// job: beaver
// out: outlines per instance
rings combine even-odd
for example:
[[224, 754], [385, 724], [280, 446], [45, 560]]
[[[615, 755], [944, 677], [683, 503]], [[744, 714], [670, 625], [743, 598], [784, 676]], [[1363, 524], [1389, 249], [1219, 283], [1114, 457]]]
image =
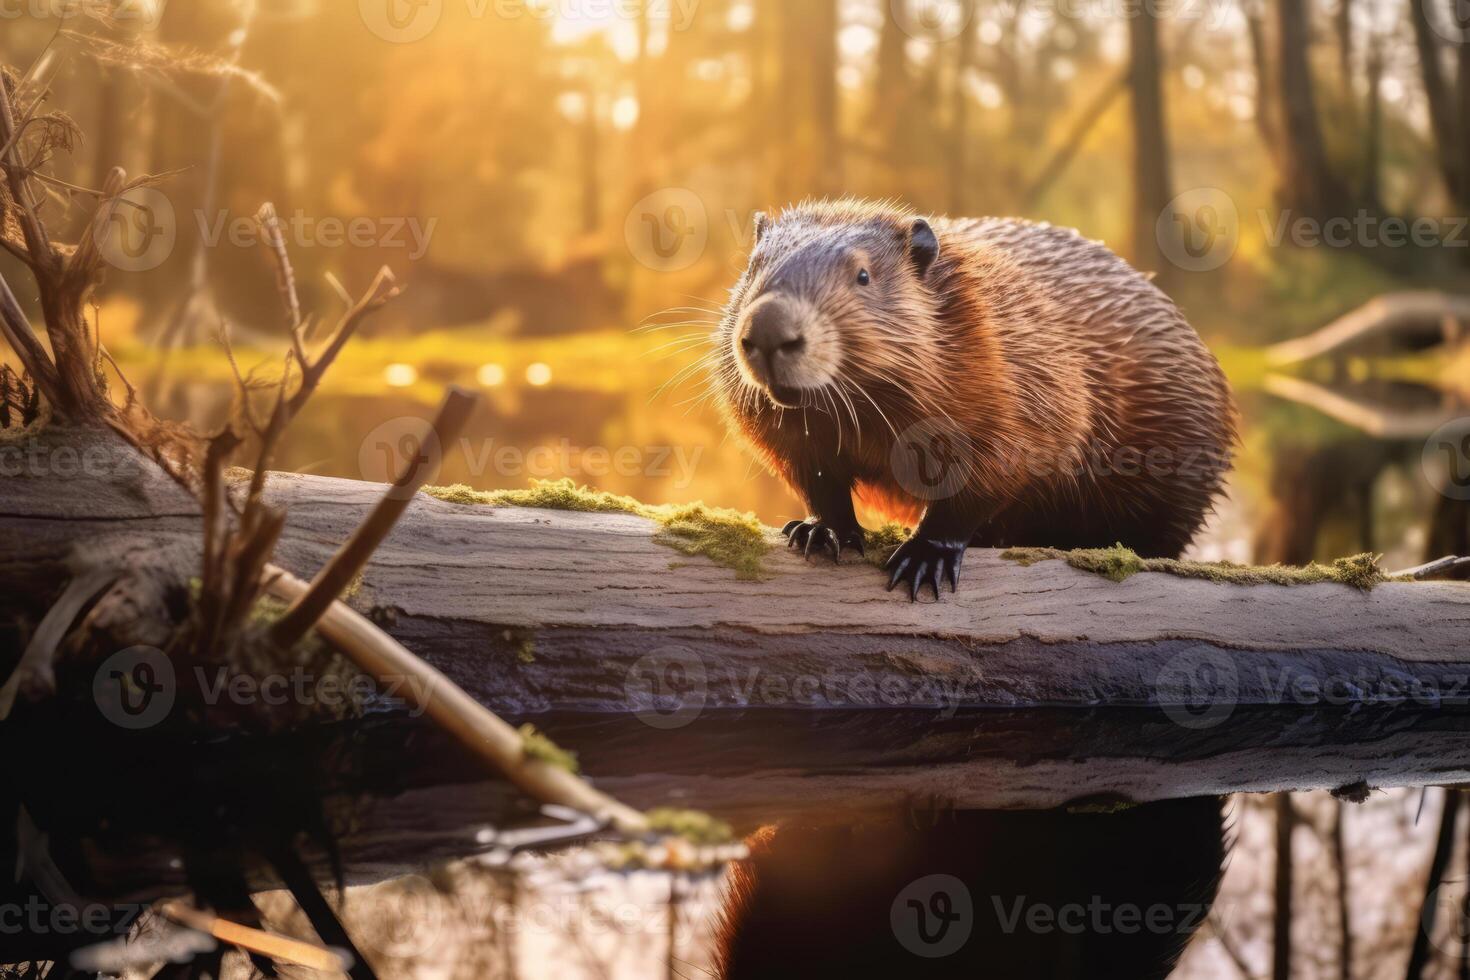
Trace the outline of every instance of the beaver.
[[1162, 980], [1171, 973], [1213, 906], [1232, 843], [1224, 802], [1214, 796], [1153, 802], [1114, 809], [1065, 808], [1037, 811], [919, 811], [849, 817], [845, 825], [795, 823], [753, 834], [750, 858], [734, 868], [718, 920], [713, 975], [729, 980], [823, 977], [985, 977], [1051, 980]]
[[913, 601], [927, 584], [938, 601], [942, 582], [955, 592], [967, 546], [1042, 545], [1059, 548], [1129, 546], [1145, 557], [1178, 557], [1213, 508], [1236, 441], [1235, 408], [1221, 367], [1170, 298], [1115, 253], [1073, 230], [1018, 219], [924, 217], [900, 206], [844, 200], [810, 202], [755, 220], [755, 246], [716, 328], [715, 387], [726, 416], [806, 505], [811, 515], [782, 529], [790, 547], [840, 560], [843, 549], [864, 549], [853, 497], [883, 516], [918, 525], [887, 562], [889, 590], [904, 582]]

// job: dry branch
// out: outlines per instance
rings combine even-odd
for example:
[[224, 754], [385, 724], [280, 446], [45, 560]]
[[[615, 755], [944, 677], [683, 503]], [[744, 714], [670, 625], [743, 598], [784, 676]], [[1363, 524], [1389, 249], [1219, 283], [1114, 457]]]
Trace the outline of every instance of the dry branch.
[[308, 591], [294, 602], [271, 630], [271, 638], [281, 649], [289, 649], [305, 635], [363, 567], [397, 522], [418, 492], [438, 469], [436, 463], [445, 446], [453, 445], [477, 402], [476, 396], [457, 388], [451, 388], [414, 458], [410, 459], [394, 485], [386, 492], [372, 513], [314, 578]]

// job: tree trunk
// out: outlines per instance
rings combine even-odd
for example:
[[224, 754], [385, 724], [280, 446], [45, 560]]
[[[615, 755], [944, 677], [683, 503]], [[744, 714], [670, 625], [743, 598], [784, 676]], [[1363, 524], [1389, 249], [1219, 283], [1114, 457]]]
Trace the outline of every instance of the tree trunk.
[[955, 72], [951, 96], [952, 102], [951, 122], [952, 132], [949, 183], [949, 205], [952, 214], [961, 215], [968, 213], [969, 152], [971, 96], [967, 88], [967, 79], [974, 65], [978, 35], [975, 19], [975, 0], [962, 0], [960, 12], [964, 27], [959, 37]]
[[1444, 77], [1441, 40], [1430, 19], [1429, 4], [1436, 0], [1409, 0], [1422, 83], [1429, 114], [1430, 126], [1438, 156], [1442, 177], [1450, 196], [1464, 205], [1466, 201], [1464, 179], [1465, 173], [1457, 156], [1458, 141], [1454, 105]]
[[1321, 219], [1347, 214], [1350, 210], [1348, 194], [1329, 163], [1319, 121], [1309, 56], [1310, 40], [1306, 0], [1277, 0], [1278, 54], [1283, 147], [1281, 200], [1285, 206], [1298, 208], [1306, 215]]
[[1381, 180], [1383, 133], [1383, 102], [1381, 90], [1384, 65], [1381, 39], [1375, 36], [1369, 40], [1366, 66], [1367, 82], [1367, 95], [1364, 156], [1363, 197], [1367, 205], [1376, 209], [1381, 209]]
[[880, 185], [883, 194], [898, 194], [902, 191], [900, 168], [905, 157], [899, 151], [903, 144], [904, 120], [913, 81], [910, 73], [906, 51], [907, 37], [893, 11], [884, 4], [884, 19], [880, 34], [877, 62], [876, 83], [870, 114], [870, 138], [880, 155], [880, 164], [884, 172]]
[[1128, 18], [1131, 48], [1130, 82], [1132, 99], [1134, 156], [1133, 220], [1132, 225], [1133, 244], [1131, 259], [1142, 270], [1155, 272], [1164, 279], [1170, 267], [1158, 240], [1158, 222], [1172, 198], [1168, 145], [1161, 78], [1162, 68], [1158, 32], [1158, 18], [1154, 16], [1135, 16]]
[[1256, 80], [1254, 114], [1255, 124], [1268, 155], [1279, 172], [1283, 166], [1279, 134], [1279, 122], [1276, 111], [1279, 101], [1276, 95], [1276, 83], [1270, 55], [1271, 46], [1267, 37], [1267, 29], [1259, 4], [1247, 3], [1245, 15], [1252, 59]]
[[837, 77], [839, 59], [838, 38], [841, 28], [838, 0], [819, 0], [813, 13], [812, 34], [814, 45], [812, 106], [818, 133], [818, 182], [821, 193], [830, 196], [840, 194], [844, 187], [839, 95]]

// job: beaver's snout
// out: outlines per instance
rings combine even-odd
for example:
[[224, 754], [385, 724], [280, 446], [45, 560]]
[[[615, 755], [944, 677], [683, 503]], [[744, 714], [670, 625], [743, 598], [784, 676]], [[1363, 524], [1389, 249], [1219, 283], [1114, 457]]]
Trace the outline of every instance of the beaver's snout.
[[799, 389], [806, 386], [802, 383], [802, 364], [807, 345], [804, 323], [806, 318], [788, 302], [777, 296], [767, 296], [754, 303], [745, 315], [739, 337], [741, 355], [753, 378], [769, 391], [776, 403], [792, 407], [800, 398]]

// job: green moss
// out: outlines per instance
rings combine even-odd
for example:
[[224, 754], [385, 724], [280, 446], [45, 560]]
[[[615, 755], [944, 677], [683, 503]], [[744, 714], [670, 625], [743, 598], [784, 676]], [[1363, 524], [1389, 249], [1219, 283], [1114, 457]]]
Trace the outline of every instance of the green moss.
[[580, 486], [569, 478], [555, 481], [534, 481], [530, 488], [515, 490], [477, 491], [463, 484], [444, 487], [426, 487], [424, 493], [452, 503], [492, 506], [536, 508], [584, 512], [612, 512], [638, 514], [650, 509], [633, 498]]
[[752, 514], [700, 504], [655, 506], [643, 504], [633, 498], [577, 485], [571, 480], [536, 481], [526, 490], [477, 491], [464, 485], [425, 488], [425, 494], [456, 504], [510, 507], [526, 507], [585, 512], [626, 513], [648, 518], [660, 525], [654, 540], [687, 556], [702, 555], [733, 570], [740, 579], [757, 579], [762, 575], [764, 558], [770, 548], [765, 529]]
[[657, 832], [680, 836], [697, 845], [718, 845], [728, 843], [734, 839], [733, 830], [728, 823], [699, 811], [670, 808], [655, 808], [646, 813], [650, 829]]
[[535, 644], [533, 639], [529, 638], [524, 638], [518, 644], [516, 648], [516, 653], [518, 661], [523, 664], [530, 664], [535, 662]]
[[651, 508], [658, 514], [652, 516], [662, 525], [654, 540], [687, 555], [704, 555], [718, 564], [734, 569], [737, 578], [747, 580], [759, 579], [763, 571], [763, 559], [770, 548], [764, 528], [753, 515], [722, 508], [710, 508], [700, 503], [674, 508]]
[[882, 568], [894, 552], [912, 534], [910, 529], [896, 522], [889, 522], [875, 530], [865, 531], [865, 557], [868, 562]]
[[543, 733], [539, 732], [531, 723], [525, 723], [518, 729], [522, 742], [523, 751], [527, 757], [565, 770], [574, 774], [579, 773], [579, 765], [575, 753], [562, 748]]
[[1312, 563], [1306, 566], [1250, 566], [1227, 562], [1206, 562], [1165, 559], [1144, 559], [1121, 544], [1110, 548], [1067, 551], [1045, 548], [1014, 548], [1004, 551], [1000, 557], [1027, 566], [1050, 560], [1062, 560], [1072, 567], [1120, 582], [1139, 572], [1156, 572], [1226, 584], [1257, 585], [1265, 584], [1286, 585], [1325, 583], [1344, 584], [1366, 591], [1391, 578], [1377, 565], [1378, 555], [1364, 554], [1334, 560], [1331, 564]]

